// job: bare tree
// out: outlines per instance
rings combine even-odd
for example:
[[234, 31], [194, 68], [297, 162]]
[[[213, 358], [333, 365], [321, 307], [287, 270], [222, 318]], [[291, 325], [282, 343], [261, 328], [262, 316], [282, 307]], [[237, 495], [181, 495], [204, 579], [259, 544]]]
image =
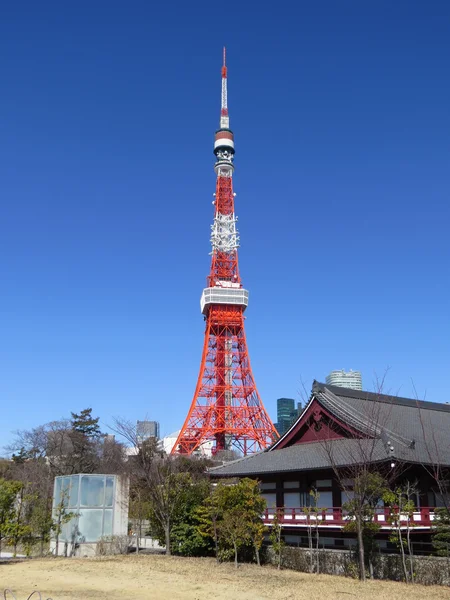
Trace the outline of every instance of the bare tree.
[[[320, 493], [314, 488], [309, 491], [311, 502], [309, 506], [305, 506], [302, 510], [306, 515], [310, 564], [310, 573], [314, 573], [314, 561], [316, 565], [316, 572], [318, 575], [320, 570], [319, 553], [319, 527], [321, 520], [321, 514], [324, 510], [319, 507], [319, 503]], [[315, 540], [315, 551], [314, 553], [313, 536]], [[315, 556], [315, 562], [314, 559], [314, 554]]]
[[[348, 518], [353, 520], [357, 536], [358, 548], [359, 576], [365, 582], [365, 554], [364, 541], [373, 536], [375, 528], [372, 524], [378, 503], [382, 498], [384, 489], [396, 479], [404, 468], [399, 458], [394, 458], [396, 444], [408, 445], [410, 441], [402, 438], [391, 430], [392, 406], [384, 394], [380, 401], [367, 400], [360, 410], [354, 409], [348, 410], [343, 403], [337, 402], [334, 396], [325, 389], [323, 401], [329, 404], [333, 411], [354, 433], [346, 439], [336, 439], [331, 435], [325, 439], [320, 439], [321, 445], [328, 460], [343, 494], [348, 500], [342, 504], [348, 512]], [[380, 395], [385, 382], [386, 372], [381, 380], [377, 379], [377, 389], [375, 393]], [[329, 426], [332, 431], [335, 426], [331, 421]], [[371, 572], [374, 568], [369, 564]], [[369, 563], [371, 558], [369, 552]]]
[[[389, 507], [389, 522], [394, 528], [395, 533], [390, 538], [396, 543], [400, 551], [405, 581], [407, 583], [414, 583], [414, 564], [411, 540], [411, 528], [414, 526], [413, 515], [415, 507], [414, 499], [417, 495], [418, 490], [417, 483], [412, 483], [407, 480], [403, 485], [397, 486], [392, 490], [386, 490], [383, 496]], [[406, 563], [405, 546], [407, 550], [409, 558], [409, 571]], [[406, 540], [404, 536], [404, 528], [406, 535]]]
[[[137, 434], [135, 424], [128, 420], [116, 418], [112, 430], [126, 441], [133, 448], [129, 460], [128, 471], [133, 480], [133, 486], [141, 485], [145, 490], [150, 506], [150, 517], [163, 530], [167, 554], [171, 555], [171, 530], [177, 513], [182, 505], [186, 490], [192, 481], [192, 477], [187, 468], [189, 464], [181, 458], [166, 455], [164, 451], [159, 448], [157, 441], [153, 438], [141, 441]], [[196, 465], [192, 462], [194, 472]]]
[[17, 431], [15, 440], [7, 449], [17, 463], [28, 461], [45, 461], [50, 471], [52, 477], [80, 473], [89, 473], [102, 472], [120, 474], [123, 470], [125, 459], [123, 446], [116, 441], [113, 436], [107, 436], [102, 433], [98, 424], [98, 418], [93, 418], [91, 409], [84, 409], [78, 414], [73, 412], [71, 419], [65, 419], [55, 420], [30, 430]]
[[33, 543], [35, 539], [39, 539], [40, 545], [40, 552], [43, 556], [45, 545], [49, 542], [52, 523], [52, 503], [54, 479], [53, 475], [49, 466], [44, 458], [24, 458], [21, 452], [21, 457], [17, 456], [13, 459], [10, 469], [11, 475], [14, 479], [22, 483], [24, 500], [23, 509], [25, 513], [26, 520], [31, 529], [29, 544]]
[[69, 490], [62, 488], [59, 500], [56, 504], [51, 529], [53, 530], [55, 537], [55, 555], [58, 556], [59, 552], [59, 539], [65, 525], [78, 515], [74, 512], [70, 512], [67, 507], [69, 498]]
[[[20, 519], [16, 520], [16, 532], [20, 531], [18, 522], [30, 524], [31, 531], [27, 543], [31, 544], [37, 537], [40, 541], [41, 555], [49, 539], [53, 524], [52, 515], [52, 500], [55, 475], [68, 475], [79, 472], [87, 472], [122, 473], [125, 463], [124, 448], [111, 436], [106, 436], [101, 433], [97, 418], [92, 417], [92, 409], [84, 409], [80, 414], [72, 413], [72, 418], [53, 421], [30, 430], [16, 431], [16, 437], [12, 445], [7, 449], [12, 455], [12, 462], [8, 465], [9, 476], [23, 484], [24, 500], [21, 505]], [[33, 498], [33, 502], [26, 499]]]
[[140, 482], [133, 480], [130, 490], [130, 499], [129, 516], [136, 524], [136, 554], [139, 554], [140, 550], [140, 545], [142, 534], [143, 523], [148, 520], [150, 512], [150, 507], [147, 490]]

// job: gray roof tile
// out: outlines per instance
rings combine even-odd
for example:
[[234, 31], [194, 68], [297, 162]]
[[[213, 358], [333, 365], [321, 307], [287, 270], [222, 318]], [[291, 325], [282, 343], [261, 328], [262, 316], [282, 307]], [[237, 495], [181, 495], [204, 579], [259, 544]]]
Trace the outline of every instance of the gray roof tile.
[[[330, 459], [331, 451], [334, 465], [343, 466], [360, 461], [363, 453], [375, 461], [387, 460], [391, 456], [406, 462], [450, 465], [450, 405], [420, 401], [416, 400], [347, 389], [314, 382], [311, 400], [315, 399], [337, 418], [371, 439], [341, 439], [324, 442], [313, 442], [294, 445], [280, 450], [276, 444], [270, 449], [210, 470], [213, 476], [254, 476], [271, 473], [327, 468], [331, 466]], [[387, 450], [387, 441], [394, 447], [393, 453]]]
[[[223, 466], [210, 469], [211, 476], [238, 476], [295, 471], [317, 469], [330, 467], [330, 452], [324, 443], [320, 442], [293, 445], [287, 448], [274, 451], [265, 451], [228, 463]], [[379, 440], [357, 439], [339, 439], [332, 442], [331, 455], [336, 466], [345, 466], [353, 463], [356, 456], [360, 456], [363, 451], [375, 461], [385, 460], [388, 456], [383, 443]]]

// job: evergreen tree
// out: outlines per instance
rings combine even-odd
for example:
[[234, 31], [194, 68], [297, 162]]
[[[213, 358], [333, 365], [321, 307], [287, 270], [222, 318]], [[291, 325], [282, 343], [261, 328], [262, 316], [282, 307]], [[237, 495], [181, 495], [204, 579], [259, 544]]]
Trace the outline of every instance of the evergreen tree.
[[51, 498], [38, 497], [33, 504], [30, 520], [30, 524], [34, 535], [39, 538], [40, 557], [44, 555], [44, 548], [49, 542], [52, 529], [54, 524], [53, 521], [51, 507]]
[[220, 496], [217, 491], [210, 487], [209, 494], [203, 503], [197, 507], [196, 512], [197, 530], [202, 537], [207, 539], [212, 539], [214, 546], [214, 550], [217, 562], [220, 562], [219, 542], [218, 529], [218, 525], [223, 513], [223, 508]]
[[8, 536], [9, 542], [13, 545], [14, 553], [16, 557], [19, 542], [26, 542], [29, 554], [32, 529], [29, 520], [29, 515], [32, 504], [36, 499], [35, 495], [30, 493], [22, 482], [18, 482], [19, 484], [10, 518], [10, 523], [8, 529]]
[[212, 554], [212, 540], [202, 536], [198, 530], [197, 511], [199, 507], [204, 503], [209, 494], [210, 482], [204, 478], [196, 482], [192, 481], [190, 485], [186, 488], [183, 499], [178, 511], [174, 516], [171, 533], [171, 544], [173, 553], [185, 556], [206, 556]]
[[237, 565], [238, 552], [244, 545], [254, 550], [256, 561], [260, 565], [259, 552], [263, 541], [264, 527], [261, 516], [266, 506], [265, 500], [260, 493], [258, 482], [248, 478], [244, 478], [234, 485], [227, 485], [219, 483], [197, 511], [198, 530], [200, 534], [213, 540], [216, 550], [216, 557], [225, 556], [230, 556], [230, 551], [234, 552], [235, 561]]
[[71, 456], [75, 469], [71, 472], [91, 473], [95, 471], [99, 463], [99, 443], [103, 436], [98, 423], [100, 419], [92, 417], [92, 408], [87, 408], [78, 413], [71, 413], [72, 418], [70, 422], [71, 430], [69, 434], [72, 449]]
[[225, 511], [218, 525], [219, 537], [225, 545], [231, 545], [234, 552], [234, 559], [235, 567], [238, 568], [238, 553], [240, 548], [245, 545], [248, 538], [248, 530], [245, 518], [243, 518], [243, 511], [237, 506], [232, 506]]
[[15, 508], [17, 497], [22, 487], [21, 482], [15, 481], [9, 481], [4, 479], [0, 479], [0, 554], [2, 549], [2, 541], [6, 538], [8, 539], [13, 529]]
[[450, 512], [446, 507], [435, 509], [434, 531], [433, 540], [433, 546], [438, 556], [450, 557]]
[[272, 547], [276, 554], [277, 558], [277, 568], [281, 570], [282, 558], [282, 552], [285, 545], [284, 540], [282, 536], [282, 512], [276, 509], [274, 516], [272, 520], [270, 532], [269, 537]]
[[374, 538], [379, 528], [378, 524], [374, 522], [375, 511], [378, 503], [382, 498], [386, 490], [386, 480], [378, 473], [372, 473], [368, 471], [354, 478], [353, 494], [352, 498], [343, 504], [343, 508], [348, 514], [348, 523], [344, 526], [344, 531], [356, 531], [357, 535], [357, 544], [359, 559], [360, 579], [365, 582], [365, 565], [367, 560], [369, 564], [369, 568], [371, 573], [373, 572], [373, 561], [374, 551], [376, 547]]
[[71, 425], [73, 431], [81, 434], [87, 438], [96, 439], [102, 436], [102, 434], [99, 425], [99, 417], [95, 418], [92, 415], [92, 408], [87, 408], [78, 413], [71, 412]]
[[24, 447], [22, 446], [19, 450], [17, 454], [13, 453], [11, 459], [12, 457], [12, 461], [16, 464], [24, 464], [27, 459], [31, 458], [30, 453], [26, 451]]

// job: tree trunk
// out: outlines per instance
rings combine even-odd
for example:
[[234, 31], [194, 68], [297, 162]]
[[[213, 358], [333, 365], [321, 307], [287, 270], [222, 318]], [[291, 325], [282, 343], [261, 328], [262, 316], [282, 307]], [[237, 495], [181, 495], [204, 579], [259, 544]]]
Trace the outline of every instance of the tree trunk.
[[215, 550], [216, 562], [218, 563], [220, 562], [219, 557], [218, 540], [217, 529], [216, 520], [214, 517], [213, 522], [214, 538]]
[[40, 544], [40, 556], [43, 557], [44, 553], [44, 537], [42, 534]]
[[56, 558], [58, 556], [59, 544], [59, 533], [56, 537], [56, 541], [55, 554]]
[[319, 531], [317, 526], [315, 531], [316, 535], [316, 571], [318, 575], [320, 571], [319, 554]]
[[234, 541], [233, 544], [235, 555], [235, 567], [237, 570], [238, 566], [238, 552], [237, 545]]
[[138, 555], [140, 551], [140, 547], [141, 531], [142, 526], [141, 523], [142, 523], [140, 519], [139, 518], [136, 538], [136, 554]]
[[371, 557], [369, 557], [369, 569], [370, 579], [373, 580], [374, 578], [374, 571], [373, 562]]
[[410, 575], [411, 583], [415, 584], [414, 583], [414, 562], [412, 544], [410, 538], [410, 526], [409, 519], [408, 517], [407, 526], [407, 543], [409, 555], [410, 569]]
[[16, 536], [14, 537], [14, 541], [13, 548], [14, 548], [13, 555], [15, 558], [17, 555], [17, 550], [19, 534], [21, 523], [23, 500], [24, 488], [22, 487], [20, 491], [20, 496], [18, 499], [18, 506], [16, 516], [16, 527], [17, 525]]
[[310, 523], [308, 523], [308, 540], [309, 550], [310, 568], [310, 572], [312, 575], [314, 567], [313, 562], [313, 553], [312, 532], [312, 527]]
[[365, 570], [365, 558], [363, 541], [362, 526], [359, 514], [356, 518], [357, 528], [357, 533], [359, 556], [360, 580], [364, 582], [366, 581]]
[[403, 541], [400, 524], [400, 512], [398, 518], [399, 519], [397, 528], [398, 532], [400, 550], [402, 562], [403, 571], [406, 583], [409, 583], [408, 569], [407, 569], [405, 553], [404, 548]]
[[280, 570], [281, 569], [282, 553], [281, 533], [281, 528], [280, 526], [279, 533], [279, 540], [278, 559], [278, 570]]
[[171, 555], [171, 551], [170, 534], [170, 528], [168, 524], [164, 526], [165, 535], [166, 551], [166, 555], [169, 556]]
[[261, 566], [260, 559], [260, 554], [259, 549], [256, 543], [254, 544], [256, 560], [258, 566]]

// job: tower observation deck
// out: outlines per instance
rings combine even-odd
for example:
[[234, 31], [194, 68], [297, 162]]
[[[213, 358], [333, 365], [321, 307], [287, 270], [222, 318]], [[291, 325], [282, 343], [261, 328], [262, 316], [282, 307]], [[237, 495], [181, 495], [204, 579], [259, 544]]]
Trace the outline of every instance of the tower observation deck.
[[204, 343], [199, 374], [190, 409], [171, 453], [191, 454], [207, 441], [214, 440], [214, 452], [233, 449], [244, 455], [264, 449], [278, 438], [278, 434], [260, 399], [251, 368], [244, 327], [244, 312], [248, 305], [249, 294], [242, 284], [239, 271], [238, 258], [239, 237], [234, 204], [233, 179], [235, 147], [228, 112], [226, 55], [223, 51], [220, 127], [215, 133], [214, 144], [216, 183], [214, 198], [214, 217], [211, 229], [211, 265], [206, 287], [201, 294], [200, 307], [206, 323]]

